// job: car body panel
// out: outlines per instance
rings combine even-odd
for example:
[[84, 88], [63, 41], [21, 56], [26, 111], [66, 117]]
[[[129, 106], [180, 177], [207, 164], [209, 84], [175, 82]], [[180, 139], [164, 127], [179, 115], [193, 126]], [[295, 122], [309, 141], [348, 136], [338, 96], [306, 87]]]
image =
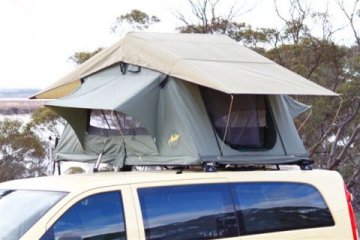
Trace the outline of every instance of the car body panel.
[[289, 182], [304, 183], [312, 185], [320, 192], [329, 208], [335, 222], [334, 226], [275, 232], [234, 237], [228, 239], [309, 239], [352, 239], [351, 227], [344, 190], [344, 183], [341, 177], [337, 172], [322, 170], [311, 170], [307, 171], [299, 170], [291, 170], [281, 171], [224, 171], [212, 173], [207, 173], [199, 171], [185, 171], [180, 174], [174, 171], [133, 172], [105, 173], [44, 177], [11, 181], [0, 184], [0, 189], [26, 189], [59, 191], [70, 192], [45, 214], [21, 239], [26, 240], [39, 239], [52, 224], [68, 209], [77, 202], [86, 197], [97, 193], [111, 191], [121, 191], [125, 215], [127, 239], [145, 239], [143, 223], [137, 189], [147, 187], [201, 184], [208, 183], [257, 182]]

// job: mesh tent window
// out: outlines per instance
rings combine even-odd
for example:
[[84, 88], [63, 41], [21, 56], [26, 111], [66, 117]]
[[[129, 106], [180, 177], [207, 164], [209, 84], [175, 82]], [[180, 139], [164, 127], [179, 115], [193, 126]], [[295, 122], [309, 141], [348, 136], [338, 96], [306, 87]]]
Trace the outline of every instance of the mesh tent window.
[[[119, 112], [114, 112], [107, 110], [98, 110], [90, 109], [88, 115], [87, 132], [91, 134], [100, 135], [108, 135], [106, 134], [115, 135], [149, 135], [149, 134], [145, 127], [139, 121], [132, 117], [123, 113]], [[119, 128], [122, 132], [120, 134]]]
[[208, 114], [214, 129], [220, 139], [234, 150], [267, 150], [272, 148], [276, 142], [276, 129], [269, 102], [266, 95], [257, 95], [241, 94], [231, 95], [215, 90], [208, 88], [202, 88], [202, 94]]

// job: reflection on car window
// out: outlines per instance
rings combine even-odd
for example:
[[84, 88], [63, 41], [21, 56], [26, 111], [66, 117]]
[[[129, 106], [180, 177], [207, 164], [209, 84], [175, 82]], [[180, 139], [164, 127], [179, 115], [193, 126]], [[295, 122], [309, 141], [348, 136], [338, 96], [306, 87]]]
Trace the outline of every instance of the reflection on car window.
[[232, 189], [235, 197], [236, 208], [240, 223], [240, 229], [241, 235], [288, 230], [309, 228], [327, 226], [333, 226], [334, 222], [330, 212], [320, 193], [312, 186], [307, 184], [293, 183], [237, 183], [232, 185]]
[[225, 184], [206, 184], [204, 185], [174, 186], [165, 187], [147, 188], [138, 190], [145, 229], [146, 239], [156, 240], [163, 239], [175, 240], [196, 239], [212, 239], [222, 237], [230, 237], [238, 235], [238, 230], [236, 218], [230, 192]]
[[125, 226], [123, 210], [123, 206], [120, 193], [118, 192], [109, 192], [91, 196], [82, 200], [69, 209], [48, 231], [42, 239], [60, 239], [66, 237], [71, 237], [75, 239], [85, 239], [89, 240], [94, 239], [119, 240], [126, 239]]
[[26, 190], [14, 190], [8, 189], [6, 190], [0, 190], [0, 239], [20, 239], [27, 230], [32, 226], [53, 206], [68, 193], [61, 192]]

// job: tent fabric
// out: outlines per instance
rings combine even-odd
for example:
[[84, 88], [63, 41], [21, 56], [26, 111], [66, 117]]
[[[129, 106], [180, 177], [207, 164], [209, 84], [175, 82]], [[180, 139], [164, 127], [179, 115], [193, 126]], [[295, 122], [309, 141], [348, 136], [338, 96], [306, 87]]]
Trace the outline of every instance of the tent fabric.
[[[105, 71], [85, 79], [81, 87], [72, 94], [61, 99], [52, 101], [46, 105], [56, 107], [63, 107], [83, 109], [95, 109], [116, 110], [130, 115], [138, 119], [142, 119], [142, 123], [153, 136], [156, 132], [156, 125], [155, 121], [156, 115], [156, 110], [155, 108], [159, 93], [158, 86], [165, 77], [163, 74], [146, 69], [142, 69], [140, 73], [132, 73], [130, 72], [125, 75], [121, 74], [119, 66], [114, 66]], [[84, 130], [76, 128], [75, 131], [78, 135]], [[136, 112], [132, 111], [133, 108], [138, 108]], [[141, 101], [141, 105], [137, 104]]]
[[[307, 153], [297, 133], [285, 100], [282, 95], [271, 95], [267, 96], [274, 120], [276, 124], [276, 143], [271, 149], [254, 150], [254, 149], [238, 151], [225, 144], [214, 130], [204, 103], [204, 99], [201, 93], [201, 86], [173, 77], [166, 77], [161, 73], [148, 69], [143, 68], [137, 73], [129, 72], [125, 74], [121, 73], [118, 66], [112, 66], [106, 70], [85, 78], [81, 87], [68, 96], [48, 103], [48, 105], [64, 117], [72, 127], [64, 132], [60, 142], [55, 151], [57, 160], [70, 160], [90, 162], [95, 161], [102, 149], [104, 149], [103, 162], [111, 162], [120, 167], [124, 165], [197, 165], [204, 161], [223, 161], [239, 164], [259, 162], [271, 163], [278, 162], [290, 162], [307, 157]], [[98, 136], [87, 130], [89, 109], [104, 109], [124, 113], [135, 118], [148, 129], [149, 135], [137, 134], [124, 136], [109, 134]]]
[[268, 149], [274, 147], [276, 131], [273, 123], [267, 98], [265, 95], [230, 95], [208, 88], [202, 88], [202, 92], [205, 104], [214, 128], [221, 139], [235, 149]]
[[309, 110], [312, 107], [309, 105], [307, 105], [298, 101], [294, 99], [289, 96], [285, 95], [282, 96], [287, 106], [288, 111], [289, 111], [291, 116], [294, 118]]
[[125, 136], [125, 140], [122, 136], [105, 136], [107, 135], [101, 136], [93, 134], [85, 134], [84, 145], [74, 136], [75, 134], [70, 125], [66, 125], [64, 131], [56, 148], [56, 159], [64, 161], [90, 162], [96, 162], [101, 151], [104, 151], [101, 161], [104, 163], [110, 163], [121, 168], [123, 166], [125, 157], [125, 148], [123, 143], [126, 142], [126, 154], [134, 158], [140, 158], [144, 155], [149, 156], [158, 156], [158, 152], [151, 136], [142, 135], [134, 136]]
[[82, 79], [116, 64], [122, 62], [148, 68], [164, 74], [230, 94], [258, 94], [277, 95], [281, 94], [290, 95], [321, 95], [336, 96], [337, 94], [318, 85], [292, 72], [270, 60], [245, 47], [241, 46], [235, 41], [224, 35], [190, 34], [168, 33], [133, 33], [128, 34], [118, 42], [94, 56], [67, 75], [47, 88], [36, 94], [33, 98], [44, 99], [56, 99], [68, 95], [79, 86]]

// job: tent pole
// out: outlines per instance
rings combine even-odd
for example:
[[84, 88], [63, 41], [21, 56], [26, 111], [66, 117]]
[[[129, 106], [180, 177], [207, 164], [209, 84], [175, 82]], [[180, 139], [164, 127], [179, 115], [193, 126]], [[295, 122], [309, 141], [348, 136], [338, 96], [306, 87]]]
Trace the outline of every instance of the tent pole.
[[108, 127], [108, 129], [111, 129], [111, 127], [109, 123], [103, 110], [101, 110], [101, 112], [106, 123]]
[[102, 156], [104, 152], [104, 150], [101, 150], [100, 154], [99, 155], [96, 163], [93, 169], [93, 172], [98, 172], [99, 167], [101, 162]]
[[60, 161], [57, 161], [57, 163], [58, 175], [61, 175], [61, 170]]
[[229, 124], [230, 120], [231, 114], [233, 103], [234, 98], [233, 94], [230, 95], [231, 99], [231, 100], [229, 108], [227, 121], [225, 129], [225, 131], [223, 139], [221, 146], [221, 150], [222, 149], [225, 142], [225, 141], [227, 134]]

